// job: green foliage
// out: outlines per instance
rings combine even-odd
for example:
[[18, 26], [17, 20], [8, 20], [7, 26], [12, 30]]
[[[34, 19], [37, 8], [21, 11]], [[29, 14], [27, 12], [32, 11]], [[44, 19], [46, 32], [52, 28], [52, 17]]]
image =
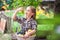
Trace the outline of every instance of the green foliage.
[[52, 34], [47, 36], [47, 40], [59, 40], [60, 39], [60, 35], [56, 34], [57, 33], [52, 33]]
[[24, 1], [20, 0], [15, 1], [17, 0], [13, 0], [13, 3], [10, 5], [14, 8], [16, 8], [20, 6], [23, 6], [23, 2]]
[[[7, 0], [6, 1], [4, 0], [4, 1], [2, 1], [3, 3], [2, 4], [4, 4], [5, 1], [5, 4], [8, 4], [9, 5], [9, 7], [7, 7], [7, 9], [13, 9], [14, 8], [14, 9], [20, 7], [20, 6], [29, 6], [29, 5], [32, 5], [36, 7], [37, 5], [40, 4], [40, 3], [42, 0]], [[0, 4], [0, 5], [2, 5]], [[6, 6], [6, 5], [5, 6]]]

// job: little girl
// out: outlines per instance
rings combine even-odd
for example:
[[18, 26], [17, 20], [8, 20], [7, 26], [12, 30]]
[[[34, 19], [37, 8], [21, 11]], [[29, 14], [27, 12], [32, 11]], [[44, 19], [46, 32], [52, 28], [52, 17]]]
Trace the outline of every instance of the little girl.
[[[13, 16], [13, 20], [17, 21], [18, 23], [20, 23], [20, 26], [21, 26], [21, 31], [16, 34], [21, 34], [24, 35], [23, 38], [27, 39], [26, 38], [29, 38], [32, 35], [35, 34], [36, 31], [36, 28], [37, 28], [37, 24], [35, 20], [35, 16], [36, 16], [36, 9], [33, 6], [29, 6], [26, 8], [26, 17], [25, 18], [22, 18], [21, 17], [19, 18], [16, 16], [17, 15], [17, 13], [20, 9], [18, 9], [15, 12]], [[30, 29], [31, 31], [29, 31]], [[29, 31], [29, 32], [28, 31]], [[27, 32], [27, 33], [26, 33]], [[32, 40], [33, 40], [33, 39]]]

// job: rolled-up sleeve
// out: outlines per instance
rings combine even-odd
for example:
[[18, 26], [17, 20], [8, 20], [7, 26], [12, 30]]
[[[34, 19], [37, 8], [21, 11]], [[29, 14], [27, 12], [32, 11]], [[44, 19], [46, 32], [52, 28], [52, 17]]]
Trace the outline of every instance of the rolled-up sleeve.
[[19, 23], [22, 23], [23, 22], [23, 18], [19, 17], [16, 17], [16, 21]]

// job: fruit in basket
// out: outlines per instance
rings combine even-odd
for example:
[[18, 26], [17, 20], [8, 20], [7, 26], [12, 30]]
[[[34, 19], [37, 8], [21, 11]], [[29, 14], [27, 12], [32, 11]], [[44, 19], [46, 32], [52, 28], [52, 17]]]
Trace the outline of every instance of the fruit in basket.
[[23, 37], [25, 35], [19, 34], [18, 35], [19, 37]]
[[32, 31], [30, 28], [26, 33], [27, 35], [27, 33]]

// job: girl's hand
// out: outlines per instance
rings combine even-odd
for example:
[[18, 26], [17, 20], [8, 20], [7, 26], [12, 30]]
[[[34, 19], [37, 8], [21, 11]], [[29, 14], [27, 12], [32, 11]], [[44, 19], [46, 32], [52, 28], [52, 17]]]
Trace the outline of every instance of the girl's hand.
[[28, 36], [27, 34], [22, 37], [25, 38], [25, 39], [30, 37], [29, 36], [29, 34]]

